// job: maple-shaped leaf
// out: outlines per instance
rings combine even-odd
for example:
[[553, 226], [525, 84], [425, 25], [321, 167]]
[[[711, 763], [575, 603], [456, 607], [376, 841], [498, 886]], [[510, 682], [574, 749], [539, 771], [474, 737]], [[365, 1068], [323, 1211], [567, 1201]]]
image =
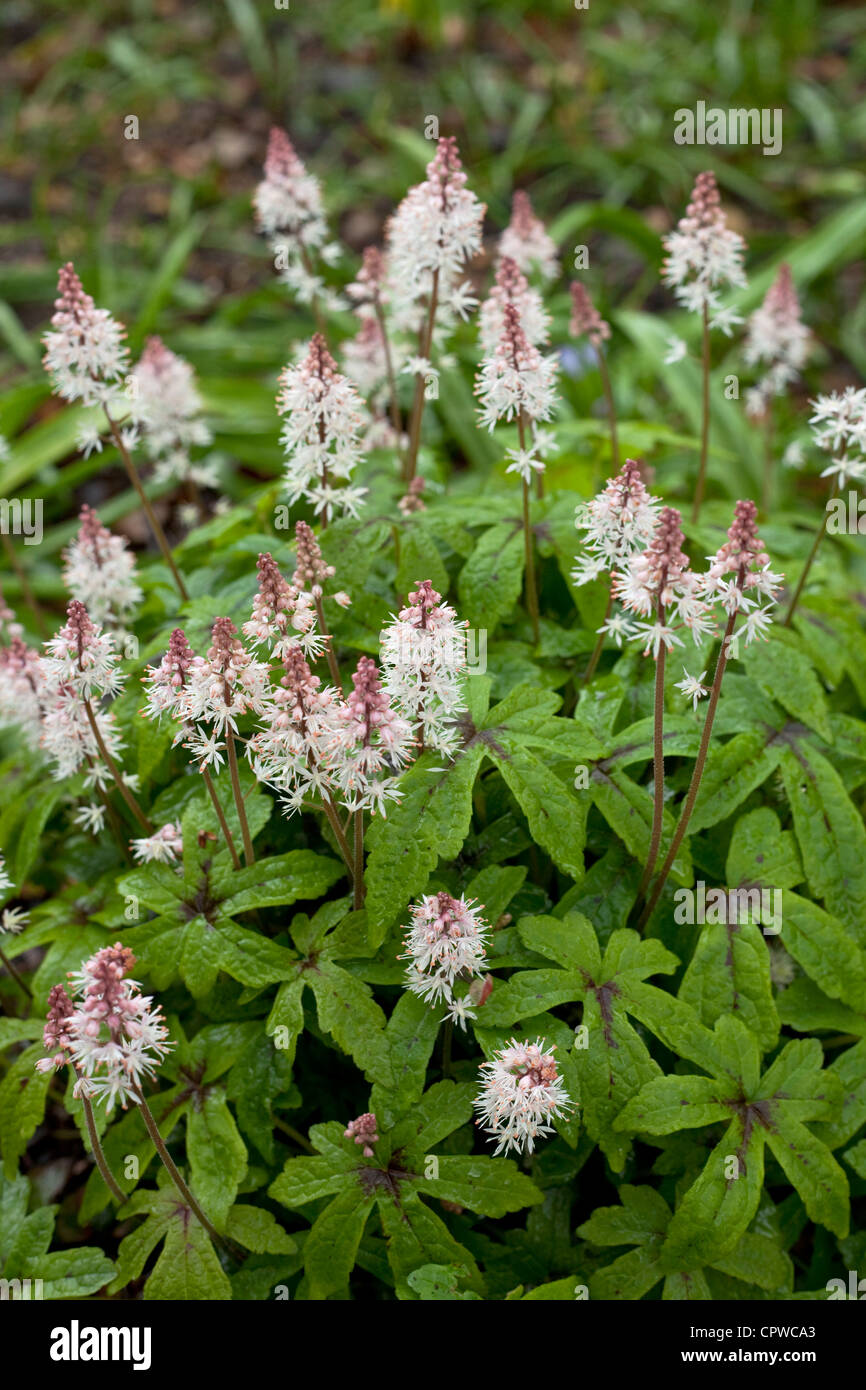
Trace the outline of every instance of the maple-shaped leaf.
[[629, 1099], [661, 1070], [628, 1018], [630, 1013], [661, 1035], [662, 1021], [677, 1004], [667, 993], [643, 983], [649, 975], [674, 971], [678, 960], [657, 940], [642, 940], [636, 932], [624, 928], [613, 931], [603, 953], [592, 924], [582, 914], [570, 912], [560, 920], [549, 916], [523, 917], [517, 930], [525, 946], [564, 967], [515, 972], [505, 984], [496, 986], [482, 1013], [484, 1027], [505, 1026], [532, 1018], [559, 1005], [581, 1002], [582, 1019], [569, 1054], [579, 1078], [584, 1121], [588, 1134], [599, 1143], [615, 1171], [621, 1171], [630, 1145], [627, 1137], [614, 1131], [613, 1121]]
[[817, 1039], [790, 1041], [765, 1073], [761, 1073], [759, 1043], [753, 1034], [737, 1019], [727, 1014], [718, 1021], [713, 1034], [699, 1026], [689, 1050], [708, 1075], [672, 1075], [657, 1077], [645, 1084], [614, 1122], [615, 1129], [650, 1136], [721, 1123], [727, 1126], [698, 1177], [686, 1192], [669, 1226], [663, 1257], [672, 1269], [695, 1269], [733, 1251], [757, 1211], [763, 1186], [765, 1145], [799, 1194], [810, 1217], [843, 1238], [849, 1227], [849, 1193], [847, 1177], [825, 1143], [808, 1128], [806, 1122], [835, 1120], [842, 1107], [842, 1085], [837, 1074], [823, 1069], [823, 1051]]
[[641, 1299], [663, 1279], [662, 1300], [710, 1300], [715, 1297], [706, 1270], [715, 1271], [781, 1297], [793, 1288], [793, 1264], [770, 1236], [746, 1232], [732, 1252], [707, 1263], [704, 1268], [675, 1269], [663, 1252], [673, 1213], [664, 1198], [652, 1187], [625, 1185], [619, 1189], [622, 1206], [596, 1208], [590, 1219], [578, 1228], [578, 1234], [593, 1245], [604, 1247], [636, 1246], [599, 1270], [589, 1279], [592, 1298], [617, 1301]]

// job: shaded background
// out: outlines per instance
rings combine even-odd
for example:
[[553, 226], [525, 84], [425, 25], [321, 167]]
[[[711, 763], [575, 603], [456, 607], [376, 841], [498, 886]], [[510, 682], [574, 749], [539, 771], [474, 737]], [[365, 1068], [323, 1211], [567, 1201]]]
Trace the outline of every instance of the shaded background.
[[[617, 331], [610, 349], [619, 409], [625, 420], [660, 422], [625, 434], [625, 444], [676, 476], [693, 432], [691, 363], [672, 382], [660, 363], [666, 336], [685, 327], [659, 283], [660, 235], [681, 215], [696, 171], [715, 169], [729, 218], [749, 241], [747, 309], [758, 303], [780, 259], [789, 258], [818, 348], [790, 418], [802, 417], [809, 393], [847, 384], [866, 372], [866, 298], [862, 295], [866, 238], [866, 8], [798, 0], [706, 6], [675, 0], [632, 6], [593, 0], [581, 11], [569, 1], [468, 3], [463, 0], [291, 0], [287, 10], [261, 0], [46, 3], [6, 0], [0, 82], [3, 122], [0, 192], [0, 382], [0, 431], [12, 442], [0, 492], [46, 499], [47, 541], [28, 555], [35, 587], [49, 602], [60, 593], [56, 559], [82, 499], [102, 506], [104, 519], [145, 543], [109, 451], [85, 461], [75, 454], [76, 414], [48, 398], [37, 341], [50, 316], [58, 263], [72, 258], [90, 292], [128, 325], [134, 352], [156, 330], [198, 370], [217, 445], [231, 464], [226, 490], [235, 499], [281, 471], [273, 398], [277, 373], [312, 324], [278, 284], [249, 208], [272, 121], [285, 124], [308, 166], [323, 182], [329, 221], [348, 249], [335, 280], [349, 279], [363, 245], [380, 239], [385, 218], [431, 157], [423, 122], [435, 114], [443, 134], [457, 134], [473, 189], [488, 203], [487, 248], [507, 221], [512, 188], [527, 187], [563, 250], [564, 276], [549, 296], [556, 343], [567, 339], [567, 279], [575, 243], [590, 246], [589, 288]], [[709, 105], [782, 108], [783, 153], [766, 158], [759, 147], [680, 147], [673, 142], [674, 112], [703, 98]], [[761, 457], [739, 406], [714, 423], [714, 444], [736, 487], [756, 479]], [[490, 451], [470, 441], [471, 398], [443, 401], [435, 412], [454, 467], [490, 466]], [[579, 423], [598, 414], [598, 382], [590, 370], [566, 385], [566, 405], [574, 417], [561, 469], [601, 444]], [[470, 332], [457, 345], [470, 368], [477, 348]], [[489, 254], [472, 268], [480, 288], [488, 282]], [[355, 330], [345, 315], [333, 324], [334, 342]], [[139, 139], [123, 138], [129, 115], [138, 118]], [[735, 348], [716, 334], [718, 357]]]

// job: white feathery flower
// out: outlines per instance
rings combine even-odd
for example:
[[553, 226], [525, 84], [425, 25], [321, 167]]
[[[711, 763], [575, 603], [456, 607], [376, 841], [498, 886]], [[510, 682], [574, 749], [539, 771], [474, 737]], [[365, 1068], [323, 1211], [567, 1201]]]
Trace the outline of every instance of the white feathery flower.
[[93, 452], [101, 453], [103, 448], [103, 437], [99, 426], [93, 422], [83, 421], [78, 428], [76, 439], [76, 448], [82, 455], [84, 459], [88, 459]]
[[525, 276], [536, 271], [544, 281], [554, 280], [559, 272], [559, 268], [556, 245], [547, 232], [542, 221], [535, 214], [528, 194], [521, 189], [513, 193], [511, 219], [499, 242], [498, 252], [500, 260], [511, 259]]
[[68, 263], [59, 270], [58, 293], [51, 328], [44, 336], [44, 367], [51, 376], [55, 393], [70, 402], [79, 400], [85, 405], [107, 404], [117, 394], [119, 380], [127, 370], [129, 353], [124, 343], [125, 329], [106, 311], [96, 307], [92, 298], [86, 294], [72, 264]]
[[14, 886], [12, 881], [9, 877], [6, 868], [5, 860], [1, 852], [0, 855], [0, 893], [5, 893]]
[[453, 754], [459, 740], [458, 717], [466, 709], [463, 682], [466, 667], [466, 621], [459, 621], [453, 608], [444, 603], [430, 581], [419, 581], [416, 589], [409, 593], [407, 604], [380, 635], [384, 690], [400, 714], [412, 723], [424, 747], [434, 748], [446, 754]]
[[613, 637], [618, 648], [622, 647], [623, 641], [630, 641], [637, 635], [638, 629], [636, 625], [630, 622], [622, 612], [616, 612], [603, 622], [597, 633]]
[[531, 344], [538, 346], [548, 343], [550, 319], [539, 292], [531, 287], [516, 263], [508, 258], [502, 258], [499, 264], [494, 284], [479, 314], [479, 334], [483, 355], [489, 357], [494, 353], [500, 341], [505, 324], [504, 308], [509, 302], [516, 308], [524, 333]]
[[330, 799], [339, 794], [331, 770], [332, 751], [340, 732], [337, 715], [341, 700], [340, 692], [330, 687], [322, 689], [320, 678], [313, 675], [299, 646], [287, 648], [283, 656], [284, 674], [273, 696], [262, 725], [248, 741], [247, 756], [257, 778], [271, 785], [281, 793], [281, 803], [290, 815], [302, 807], [305, 797], [314, 796]]
[[118, 1101], [125, 1110], [129, 1102], [138, 1103], [142, 1081], [151, 1078], [173, 1044], [169, 1042], [163, 1013], [128, 975], [136, 960], [131, 951], [119, 943], [102, 949], [85, 961], [80, 971], [70, 975], [74, 998], [70, 998], [64, 985], [54, 986], [49, 994], [49, 1008], [44, 1033], [44, 1045], [52, 1055], [36, 1063], [37, 1070], [47, 1073], [69, 1063], [78, 1075], [74, 1093], [105, 1102], [108, 1113]]
[[705, 697], [708, 689], [702, 683], [706, 675], [706, 669], [697, 676], [691, 676], [683, 666], [684, 680], [674, 683], [675, 687], [681, 691], [686, 699], [693, 699], [693, 709], [696, 710], [699, 700]]
[[106, 806], [100, 803], [93, 803], [78, 807], [73, 816], [73, 822], [80, 827], [95, 836], [99, 835], [104, 828], [106, 817]]
[[[742, 287], [747, 283], [742, 264], [745, 247], [743, 239], [728, 226], [721, 208], [715, 176], [710, 172], [698, 174], [686, 213], [677, 226], [663, 241], [666, 254], [662, 277], [665, 284], [673, 287], [678, 302], [691, 311], [719, 314], [719, 288], [725, 286]], [[730, 318], [721, 320], [720, 327], [730, 326]]]
[[804, 446], [801, 440], [793, 440], [785, 449], [782, 456], [782, 466], [796, 470], [802, 469], [805, 463], [805, 453]]
[[747, 365], [766, 364], [768, 370], [748, 398], [747, 411], [753, 418], [763, 414], [772, 398], [781, 395], [790, 384], [797, 379], [809, 355], [811, 334], [801, 320], [799, 304], [789, 265], [783, 263], [763, 302], [749, 318], [743, 353]]
[[667, 352], [663, 359], [664, 365], [672, 365], [684, 359], [688, 354], [688, 347], [686, 341], [676, 335], [670, 335], [667, 340]]
[[339, 510], [354, 516], [367, 490], [355, 487], [345, 487], [361, 457], [360, 433], [366, 422], [366, 412], [356, 389], [346, 377], [339, 373], [321, 335], [316, 333], [310, 342], [307, 355], [299, 365], [286, 367], [280, 377], [281, 390], [277, 398], [277, 411], [286, 418], [281, 437], [286, 453], [286, 484], [291, 504], [303, 497], [326, 522]]
[[422, 897], [411, 909], [411, 924], [405, 928], [405, 949], [399, 958], [409, 960], [406, 976], [406, 987], [430, 1004], [436, 1004], [441, 1000], [449, 1005], [453, 1002], [455, 983], [483, 975], [486, 968], [486, 946], [489, 929], [476, 910], [475, 900], [456, 899], [446, 892]]
[[41, 734], [41, 701], [44, 682], [42, 659], [34, 649], [28, 646], [15, 631], [8, 646], [0, 646], [0, 727], [16, 726], [30, 750], [38, 747]]
[[131, 844], [135, 859], [141, 863], [156, 862], [170, 864], [176, 862], [184, 850], [180, 822], [169, 822], [149, 836], [134, 839]]
[[533, 448], [525, 449], [516, 448], [506, 450], [506, 456], [510, 461], [505, 469], [506, 474], [515, 473], [526, 483], [530, 483], [535, 475], [545, 472], [545, 464]]
[[435, 156], [427, 166], [425, 180], [411, 189], [392, 216], [387, 233], [388, 288], [395, 327], [412, 332], [419, 329], [436, 279], [437, 293], [437, 327], [447, 332], [456, 313], [467, 309], [465, 293], [459, 286], [465, 265], [482, 248], [481, 230], [485, 207], [466, 186], [466, 176], [461, 165], [456, 142], [451, 136], [439, 139]]
[[156, 464], [155, 475], [160, 481], [183, 482], [205, 480], [199, 485], [214, 486], [213, 465], [191, 462], [189, 449], [211, 444], [212, 434], [202, 417], [203, 407], [192, 368], [186, 360], [168, 349], [159, 337], [153, 336], [147, 339], [144, 350], [131, 375], [131, 414], [142, 429], [145, 451]]
[[817, 446], [829, 452], [834, 452], [840, 449], [866, 452], [866, 388], [847, 387], [844, 391], [820, 395], [812, 403], [814, 412], [810, 419], [814, 441]]
[[29, 923], [29, 914], [26, 909], [19, 907], [4, 909], [0, 915], [0, 933], [11, 935], [21, 934]]
[[386, 814], [388, 800], [397, 800], [401, 794], [397, 782], [398, 774], [416, 751], [411, 723], [398, 712], [381, 683], [376, 663], [368, 657], [361, 657], [353, 677], [353, 689], [344, 703], [340, 701], [335, 712], [336, 732], [326, 751], [330, 773], [339, 788], [343, 804], [352, 811], [366, 809]]
[[660, 501], [649, 494], [642, 480], [639, 465], [635, 460], [627, 459], [617, 475], [609, 480], [604, 489], [589, 502], [576, 510], [575, 527], [585, 533], [584, 544], [588, 553], [580, 556], [572, 573], [572, 581], [579, 587], [596, 578], [603, 572], [621, 564], [636, 551], [644, 548], [650, 543], [657, 523]]
[[851, 480], [860, 484], [866, 477], [866, 459], [849, 459], [846, 454], [833, 460], [830, 465], [821, 472], [820, 477], [831, 477], [834, 481], [834, 487], [839, 489], [844, 488]]
[[96, 512], [85, 504], [80, 511], [80, 529], [76, 537], [63, 553], [64, 567], [63, 576], [64, 584], [72, 596], [83, 603], [94, 622], [102, 626], [121, 628], [128, 624], [143, 595], [135, 579], [135, 560], [124, 538], [113, 534], [102, 525]]
[[556, 402], [555, 381], [557, 370], [556, 357], [544, 357], [529, 341], [521, 325], [518, 311], [512, 303], [506, 303], [503, 308], [504, 327], [496, 349], [492, 356], [483, 359], [476, 379], [475, 392], [481, 402], [479, 414], [482, 423], [491, 431], [500, 420], [510, 421], [516, 417], [532, 421], [543, 421], [551, 418]]
[[734, 328], [745, 322], [731, 307], [720, 307], [712, 315], [709, 322], [710, 328], [719, 330], [728, 338], [732, 337]]
[[513, 1039], [481, 1066], [481, 1090], [474, 1103], [478, 1116], [477, 1122], [497, 1143], [495, 1155], [511, 1150], [533, 1152], [536, 1138], [553, 1133], [552, 1119], [562, 1116], [574, 1106], [558, 1073], [554, 1055], [555, 1043], [547, 1051], [545, 1040], [538, 1038], [534, 1044]]

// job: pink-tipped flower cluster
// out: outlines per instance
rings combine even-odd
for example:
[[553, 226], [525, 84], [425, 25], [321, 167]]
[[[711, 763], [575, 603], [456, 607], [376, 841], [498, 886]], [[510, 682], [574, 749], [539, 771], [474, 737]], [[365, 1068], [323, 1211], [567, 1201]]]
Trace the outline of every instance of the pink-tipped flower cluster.
[[125, 343], [125, 329], [105, 310], [97, 308], [91, 296], [86, 294], [71, 262], [60, 268], [58, 280], [58, 290], [51, 330], [44, 335], [44, 365], [51, 377], [55, 392], [67, 401], [80, 401], [86, 406], [109, 403], [117, 394], [120, 380], [127, 371], [129, 356]]
[[507, 304], [512, 304], [517, 311], [522, 328], [529, 342], [537, 347], [548, 342], [550, 319], [539, 292], [530, 286], [524, 274], [513, 260], [504, 256], [499, 263], [492, 288], [479, 313], [479, 334], [483, 355], [488, 356], [494, 353], [502, 336], [505, 323], [504, 309]]
[[269, 552], [259, 555], [257, 562], [259, 585], [254, 601], [251, 619], [243, 625], [244, 636], [255, 646], [264, 645], [276, 660], [281, 661], [292, 647], [300, 647], [307, 656], [315, 656], [323, 647], [323, 638], [316, 630], [316, 612], [314, 600], [310, 594], [287, 581]]
[[797, 379], [809, 355], [811, 334], [801, 320], [799, 303], [789, 265], [783, 263], [762, 304], [749, 318], [743, 352], [744, 359], [748, 365], [767, 364], [767, 370], [757, 385], [746, 393], [746, 411], [753, 418], [763, 415], [774, 397], [782, 395], [788, 386]]
[[124, 538], [113, 534], [101, 523], [98, 514], [85, 504], [79, 513], [80, 529], [75, 539], [64, 551], [63, 582], [73, 597], [83, 603], [94, 623], [116, 629], [124, 629], [142, 599], [142, 592], [135, 579], [135, 559]]
[[408, 602], [380, 635], [384, 687], [396, 708], [413, 725], [423, 745], [447, 753], [453, 752], [458, 740], [457, 718], [465, 708], [464, 677], [466, 669], [467, 622], [458, 620], [453, 608], [446, 604], [429, 580], [423, 580], [408, 596]]
[[376, 1116], [372, 1112], [367, 1112], [350, 1122], [344, 1132], [344, 1137], [353, 1139], [355, 1144], [362, 1147], [362, 1153], [364, 1157], [373, 1157], [373, 1145], [379, 1141]]
[[20, 636], [14, 634], [8, 646], [0, 646], [0, 727], [16, 727], [30, 750], [38, 748], [42, 730], [42, 718], [41, 699], [44, 679], [40, 654], [24, 642]]
[[682, 548], [684, 539], [679, 510], [665, 507], [661, 511], [653, 537], [645, 550], [632, 554], [612, 577], [612, 594], [628, 612], [652, 621], [631, 623], [627, 636], [640, 637], [644, 644], [644, 655], [652, 654], [657, 660], [662, 643], [669, 652], [674, 645], [683, 645], [675, 630], [678, 625], [690, 630], [696, 644], [715, 627], [709, 605], [703, 595], [701, 576], [691, 569], [689, 560]]
[[468, 983], [485, 973], [488, 927], [476, 909], [475, 900], [456, 899], [445, 891], [425, 896], [411, 908], [411, 923], [405, 930], [405, 949], [400, 958], [408, 960], [406, 987], [426, 1002], [435, 1005], [441, 1000], [448, 1006], [448, 1017], [465, 1029], [466, 1019], [475, 1017], [469, 996], [455, 997], [454, 988], [459, 981]]
[[340, 793], [332, 770], [339, 729], [337, 711], [341, 702], [340, 693], [332, 687], [321, 688], [321, 679], [312, 672], [298, 646], [288, 649], [283, 658], [284, 672], [269, 704], [263, 726], [248, 740], [247, 755], [256, 777], [274, 787], [281, 795], [281, 801], [289, 814], [301, 810], [306, 798], [317, 796], [329, 799]]
[[[494, 353], [483, 359], [476, 379], [475, 392], [481, 403], [479, 414], [482, 423], [492, 430], [499, 421], [517, 419], [526, 427], [551, 418], [556, 402], [555, 382], [558, 365], [554, 357], [545, 357], [530, 342], [521, 324], [519, 312], [513, 303], [503, 305], [503, 329]], [[518, 473], [527, 483], [535, 473], [543, 471], [544, 465], [532, 441], [523, 440], [520, 449], [507, 451], [511, 461], [507, 471]]]
[[474, 1103], [480, 1124], [491, 1137], [497, 1140], [496, 1155], [511, 1150], [533, 1152], [536, 1138], [553, 1133], [552, 1120], [565, 1114], [573, 1105], [558, 1072], [554, 1054], [555, 1044], [547, 1051], [545, 1040], [538, 1038], [534, 1044], [513, 1039], [481, 1066], [481, 1090]]
[[169, 349], [158, 336], [147, 338], [144, 350], [131, 375], [130, 392], [130, 415], [141, 428], [145, 450], [155, 463], [154, 476], [156, 480], [178, 484], [190, 482], [199, 487], [217, 488], [218, 477], [213, 461], [190, 458], [190, 449], [210, 445], [212, 438], [211, 431], [202, 417], [203, 406], [192, 367], [186, 360]]
[[153, 862], [171, 864], [179, 859], [184, 849], [180, 822], [168, 822], [150, 836], [138, 838], [132, 841], [132, 848], [135, 859], [141, 863]]
[[353, 688], [346, 700], [338, 705], [336, 712], [337, 729], [332, 749], [332, 774], [341, 792], [343, 803], [353, 811], [365, 809], [386, 814], [388, 801], [399, 799], [398, 774], [413, 755], [415, 745], [411, 724], [397, 710], [382, 685], [376, 663], [368, 657], [361, 657], [352, 678]]
[[741, 500], [736, 503], [733, 522], [728, 531], [728, 539], [710, 560], [709, 568], [701, 579], [701, 592], [707, 602], [720, 605], [729, 618], [738, 613], [745, 614], [743, 626], [732, 632], [729, 644], [729, 654], [736, 656], [741, 637], [747, 646], [757, 638], [765, 638], [772, 622], [772, 611], [784, 577], [770, 571], [770, 561], [757, 530], [757, 508], [752, 500]]
[[678, 302], [691, 311], [701, 313], [705, 310], [714, 316], [713, 323], [726, 331], [739, 319], [727, 312], [720, 313], [719, 292], [724, 287], [743, 287], [747, 283], [743, 267], [745, 241], [727, 223], [721, 207], [717, 184], [713, 172], [704, 172], [697, 176], [691, 199], [684, 216], [663, 242], [666, 253], [662, 276], [664, 283], [673, 288]]
[[481, 250], [483, 217], [486, 210], [468, 187], [454, 137], [441, 137], [434, 156], [427, 167], [425, 180], [409, 190], [389, 222], [387, 247], [388, 287], [394, 322], [399, 329], [418, 330], [436, 279], [437, 323], [441, 329], [448, 328], [456, 315], [464, 319], [475, 302], [469, 293], [469, 286], [461, 281], [466, 263]]
[[601, 317], [584, 285], [576, 281], [570, 284], [572, 306], [569, 329], [572, 337], [579, 338], [586, 334], [594, 348], [599, 349], [603, 341], [610, 339], [611, 331], [609, 323]]
[[631, 555], [649, 544], [657, 523], [660, 500], [650, 495], [642, 479], [640, 465], [634, 459], [626, 459], [620, 470], [592, 500], [576, 508], [575, 527], [584, 532], [585, 552], [579, 557], [571, 575], [574, 584], [580, 586], [623, 564]]
[[501, 260], [508, 258], [527, 276], [536, 271], [545, 282], [556, 278], [559, 268], [556, 246], [542, 222], [534, 212], [529, 195], [523, 190], [518, 190], [513, 193], [511, 218], [499, 241], [499, 256]]
[[106, 750], [114, 761], [119, 755], [122, 744], [112, 711], [99, 705], [102, 696], [116, 696], [123, 684], [114, 637], [93, 624], [83, 604], [74, 598], [68, 605], [66, 622], [56, 635], [45, 644], [46, 655], [40, 660], [41, 681], [39, 697], [42, 708], [41, 745], [54, 763], [54, 778], [61, 779], [76, 773], [86, 763], [88, 784], [105, 787], [111, 775], [105, 762], [93, 727], [95, 723]]
[[311, 340], [308, 352], [299, 365], [286, 367], [280, 377], [281, 390], [277, 398], [278, 412], [286, 417], [281, 437], [286, 453], [286, 484], [291, 504], [303, 497], [328, 522], [335, 513], [342, 512], [357, 516], [367, 489], [347, 485], [361, 454], [360, 433], [365, 421], [365, 410], [358, 392], [349, 380], [338, 371], [321, 335], [317, 333]]
[[119, 943], [99, 950], [84, 963], [80, 971], [71, 976], [72, 998], [62, 984], [51, 989], [43, 1042], [50, 1056], [36, 1063], [37, 1071], [48, 1072], [71, 1064], [78, 1075], [73, 1093], [105, 1102], [109, 1113], [118, 1101], [125, 1110], [129, 1102], [138, 1103], [142, 1081], [152, 1077], [171, 1046], [161, 1010], [153, 1005], [153, 998], [141, 995], [140, 985], [128, 975], [136, 961], [131, 951]]

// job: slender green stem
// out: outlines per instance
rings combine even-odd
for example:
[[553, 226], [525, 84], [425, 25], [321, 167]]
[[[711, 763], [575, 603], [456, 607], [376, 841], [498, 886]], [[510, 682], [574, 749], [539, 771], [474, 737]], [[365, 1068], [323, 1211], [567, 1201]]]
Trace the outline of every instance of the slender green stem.
[[[106, 811], [107, 818], [122, 854], [129, 864], [133, 862], [130, 850], [128, 838], [123, 832], [123, 825], [112, 804], [106, 792], [97, 785], [96, 792]], [[91, 766], [96, 766], [96, 759], [88, 759]]]
[[354, 859], [346, 837], [345, 831], [339, 820], [339, 816], [333, 803], [326, 792], [322, 795], [322, 806], [327, 816], [339, 848], [348, 869], [354, 885], [356, 876]]
[[223, 1248], [236, 1259], [245, 1259], [245, 1252], [218, 1232], [206, 1216], [176, 1166], [161, 1136], [155, 1119], [140, 1088], [136, 1088], [135, 1092], [145, 1126], [165, 1167], [186, 1204], [209, 1235], [212, 1241]]
[[32, 991], [8, 958], [1, 948], [0, 951], [0, 962], [5, 968], [21, 989], [31, 1000], [34, 998]]
[[115, 1200], [122, 1206], [128, 1199], [116, 1182], [104, 1154], [98, 1134], [93, 1111], [89, 1098], [86, 1094], [82, 1093], [81, 1098], [89, 1135], [91, 1148], [97, 1167], [105, 1183]]
[[645, 925], [658, 902], [687, 829], [699, 790], [705, 764], [722, 681], [728, 660], [728, 645], [737, 616], [736, 610], [730, 616], [723, 636], [707, 710], [698, 753], [687, 795], [685, 799], [669, 851], [638, 924], [639, 930]]
[[[317, 330], [322, 337], [326, 337], [326, 327], [319, 302], [318, 296], [314, 294], [311, 299], [310, 306], [316, 325]], [[302, 262], [305, 270], [312, 279], [315, 275], [313, 264], [307, 248], [301, 244], [300, 249]]]
[[[523, 478], [523, 522], [525, 557], [525, 589], [527, 606], [532, 624], [534, 642], [537, 646], [539, 640], [539, 608], [534, 556], [534, 549], [530, 510], [530, 487], [527, 481]], [[524, 416], [522, 410], [518, 417], [518, 429], [520, 449], [522, 453], [526, 451], [526, 432]]]
[[596, 351], [608, 413], [611, 440], [612, 462], [612, 470], [615, 475], [619, 470], [619, 453], [616, 410], [605, 353], [599, 341]]
[[397, 389], [389, 338], [383, 307], [377, 293], [375, 301], [375, 311], [382, 337], [389, 388], [389, 399], [391, 420], [392, 426], [399, 437], [402, 433], [402, 421], [398, 398]]
[[245, 860], [248, 867], [256, 861], [242, 793], [240, 785], [237, 756], [234, 737], [230, 729], [226, 733], [226, 744], [231, 781], [234, 799], [240, 823]]
[[315, 603], [320, 630], [325, 640], [326, 655], [331, 678], [338, 691], [342, 692], [342, 680], [338, 662], [333, 647], [333, 638], [326, 623], [323, 604], [323, 598], [320, 593], [315, 599]]
[[[653, 819], [649, 852], [637, 896], [642, 897], [650, 881], [655, 864], [661, 839], [663, 819], [664, 791], [664, 689], [666, 646], [663, 640], [659, 646], [656, 668], [654, 708], [654, 752], [653, 759], [654, 781]], [[663, 626], [665, 619], [665, 606], [659, 597], [657, 605], [657, 622]]]
[[138, 495], [154, 536], [162, 554], [171, 572], [182, 599], [187, 602], [189, 596], [182, 578], [173, 558], [167, 539], [143, 486], [139, 473], [123, 440], [120, 429], [106, 408], [105, 412], [114, 441], [122, 460], [131, 484]]
[[703, 310], [702, 391], [702, 426], [700, 462], [691, 517], [693, 524], [698, 521], [704, 494], [709, 442], [710, 406], [710, 343], [708, 307], [705, 302]]
[[[599, 634], [588, 665], [581, 680], [582, 685], [588, 684], [595, 672], [603, 649], [606, 633], [602, 630]], [[613, 598], [612, 591], [609, 591], [603, 622], [603, 626], [607, 621], [611, 613]]]
[[277, 1116], [272, 1116], [273, 1125], [282, 1131], [296, 1144], [310, 1154], [316, 1154], [315, 1148], [303, 1134], [292, 1125]]
[[354, 896], [353, 905], [356, 911], [363, 908], [365, 895], [364, 870], [364, 833], [363, 810], [359, 809], [354, 814], [354, 850], [353, 859], [355, 867], [354, 882]]
[[155, 829], [142, 810], [133, 794], [124, 782], [117, 766], [108, 750], [98, 725], [90, 700], [84, 697], [82, 702], [101, 756], [111, 774], [117, 788], [133, 815], [148, 835], [152, 835]]
[[830, 506], [838, 494], [838, 487], [834, 486], [826, 504], [823, 522], [817, 533], [799, 580], [783, 623], [783, 627], [790, 627], [793, 615], [823, 537], [827, 529], [830, 512]]
[[234, 869], [241, 869], [241, 862], [237, 852], [231, 832], [209, 770], [203, 766], [201, 770], [213, 806], [221, 829], [232, 859]]
[[530, 513], [530, 492], [529, 485], [524, 479], [523, 484], [523, 523], [526, 573], [525, 584], [526, 600], [533, 631], [533, 641], [537, 645], [540, 637], [539, 620], [539, 610], [534, 558], [534, 552]]

